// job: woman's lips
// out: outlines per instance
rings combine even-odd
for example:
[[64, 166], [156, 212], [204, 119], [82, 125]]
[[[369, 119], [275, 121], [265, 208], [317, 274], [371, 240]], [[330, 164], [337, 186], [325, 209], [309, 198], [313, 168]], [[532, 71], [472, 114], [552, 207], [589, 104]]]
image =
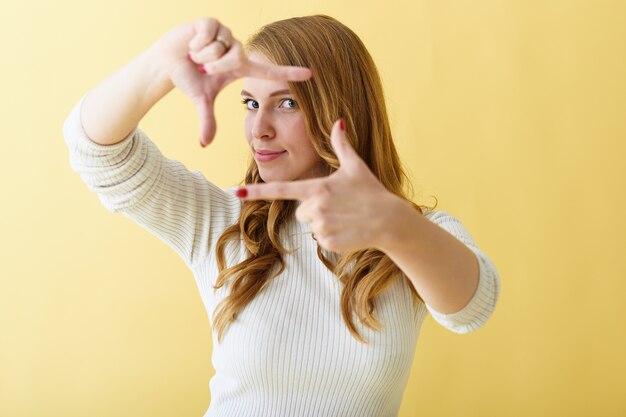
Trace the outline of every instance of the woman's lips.
[[271, 151], [255, 151], [254, 156], [255, 160], [258, 162], [268, 162], [273, 160], [277, 158], [286, 153], [286, 151], [273, 152]]

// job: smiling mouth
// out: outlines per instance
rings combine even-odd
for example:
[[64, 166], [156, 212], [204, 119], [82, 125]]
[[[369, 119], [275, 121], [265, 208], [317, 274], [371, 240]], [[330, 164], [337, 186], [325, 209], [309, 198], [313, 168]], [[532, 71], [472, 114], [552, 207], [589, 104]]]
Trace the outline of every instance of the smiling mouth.
[[285, 152], [286, 151], [274, 151], [260, 150], [256, 150], [255, 152], [262, 155], [268, 155], [277, 154]]
[[269, 151], [255, 151], [254, 153], [254, 157], [257, 162], [268, 162], [273, 160], [281, 156], [286, 153], [288, 152], [286, 151], [279, 151], [275, 152]]

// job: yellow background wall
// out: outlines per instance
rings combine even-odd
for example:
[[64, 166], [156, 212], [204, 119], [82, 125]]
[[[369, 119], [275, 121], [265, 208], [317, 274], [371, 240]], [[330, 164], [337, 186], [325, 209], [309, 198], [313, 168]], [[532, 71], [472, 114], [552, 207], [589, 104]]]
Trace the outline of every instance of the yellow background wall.
[[[342, 20], [362, 37], [378, 64], [386, 90], [391, 120], [400, 152], [413, 177], [419, 201], [429, 203], [435, 194], [441, 208], [459, 217], [497, 265], [503, 284], [498, 310], [485, 327], [469, 335], [455, 335], [426, 318], [399, 416], [626, 416], [626, 308], [623, 300], [626, 292], [626, 169], [623, 162], [626, 152], [626, 2], [557, 0], [466, 1], [408, 0], [386, 2], [278, 0], [221, 2], [116, 0], [4, 1], [0, 15], [2, 141], [0, 227], [0, 416], [201, 416], [210, 403], [208, 382], [213, 373], [209, 323], [192, 276], [171, 249], [123, 217], [106, 211], [71, 169], [62, 135], [62, 122], [82, 94], [144, 50], [171, 27], [206, 15], [219, 17], [242, 40], [270, 20], [322, 12]], [[240, 181], [247, 156], [242, 131], [243, 109], [234, 83], [218, 99], [219, 132], [214, 144], [204, 150], [198, 146], [199, 122], [192, 104], [176, 90], [156, 105], [140, 125], [168, 156], [199, 170], [220, 186], [227, 187]]]

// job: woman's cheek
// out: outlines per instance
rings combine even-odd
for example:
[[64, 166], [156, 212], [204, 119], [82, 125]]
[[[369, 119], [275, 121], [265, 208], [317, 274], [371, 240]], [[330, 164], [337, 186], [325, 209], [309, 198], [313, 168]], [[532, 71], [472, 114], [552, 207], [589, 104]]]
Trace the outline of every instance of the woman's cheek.
[[244, 131], [244, 135], [249, 145], [252, 141], [251, 127], [252, 129], [252, 120], [249, 114], [247, 114], [244, 119], [243, 127]]

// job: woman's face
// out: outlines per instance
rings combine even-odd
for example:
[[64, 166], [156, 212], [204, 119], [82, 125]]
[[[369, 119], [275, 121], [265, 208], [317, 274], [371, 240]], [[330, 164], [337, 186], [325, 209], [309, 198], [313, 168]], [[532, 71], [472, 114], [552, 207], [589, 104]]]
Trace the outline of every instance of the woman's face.
[[[305, 117], [290, 91], [286, 81], [277, 81], [254, 78], [244, 78], [243, 84], [242, 99], [246, 108], [246, 114], [244, 124], [245, 135], [252, 152], [260, 174], [264, 182], [282, 181], [290, 181], [318, 177], [323, 175], [324, 162], [313, 147], [305, 127]], [[265, 56], [253, 52], [248, 59], [255, 61], [269, 63]]]

